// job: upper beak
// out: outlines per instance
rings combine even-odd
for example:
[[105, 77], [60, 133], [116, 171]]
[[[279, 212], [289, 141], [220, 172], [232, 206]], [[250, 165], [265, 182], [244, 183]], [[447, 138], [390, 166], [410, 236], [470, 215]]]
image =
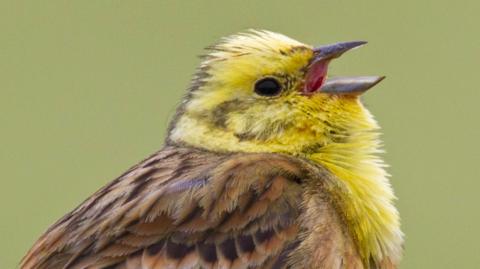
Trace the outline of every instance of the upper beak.
[[314, 48], [313, 50], [315, 54], [315, 61], [322, 60], [337, 58], [341, 56], [344, 53], [354, 48], [356, 48], [364, 45], [368, 42], [364, 41], [352, 41], [350, 42], [343, 42], [327, 45], [322, 46]]
[[316, 92], [322, 92], [334, 94], [342, 94], [357, 95], [362, 93], [379, 83], [379, 82], [385, 78], [384, 76], [375, 76], [349, 77], [327, 78], [328, 65], [331, 60], [339, 57], [344, 53], [350, 50], [362, 46], [368, 42], [362, 41], [353, 41], [351, 42], [344, 42], [318, 47], [313, 49], [314, 53], [313, 59], [308, 69], [305, 79], [305, 85], [303, 90], [304, 94], [310, 95]]

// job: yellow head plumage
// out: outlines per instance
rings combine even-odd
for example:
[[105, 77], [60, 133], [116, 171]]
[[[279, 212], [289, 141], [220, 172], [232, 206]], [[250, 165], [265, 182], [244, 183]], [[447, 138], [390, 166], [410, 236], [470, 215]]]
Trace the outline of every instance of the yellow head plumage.
[[380, 262], [384, 256], [401, 252], [402, 235], [400, 231], [398, 214], [392, 203], [394, 197], [381, 161], [377, 156], [379, 152], [378, 126], [358, 98], [359, 93], [378, 83], [382, 77], [367, 77], [326, 80], [326, 69], [330, 61], [349, 49], [364, 43], [353, 42], [316, 49], [280, 34], [264, 31], [252, 31], [245, 34], [234, 35], [209, 48], [209, 52], [204, 58], [192, 83], [192, 87], [182, 105], [169, 133], [169, 141], [219, 152], [277, 152], [307, 158], [324, 166], [338, 177], [349, 194], [342, 197], [345, 215], [362, 257]]

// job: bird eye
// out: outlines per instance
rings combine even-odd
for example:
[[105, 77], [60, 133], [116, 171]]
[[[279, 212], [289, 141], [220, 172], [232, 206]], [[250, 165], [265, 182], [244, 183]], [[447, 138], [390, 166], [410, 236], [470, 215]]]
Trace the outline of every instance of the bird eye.
[[272, 78], [263, 78], [255, 83], [254, 89], [257, 94], [263, 96], [274, 96], [278, 95], [281, 91], [281, 86], [279, 82], [276, 79]]

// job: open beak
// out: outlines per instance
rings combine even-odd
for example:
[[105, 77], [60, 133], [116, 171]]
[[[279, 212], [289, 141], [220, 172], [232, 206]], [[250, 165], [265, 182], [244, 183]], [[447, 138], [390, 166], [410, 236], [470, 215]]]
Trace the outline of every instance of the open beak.
[[328, 65], [330, 61], [341, 56], [344, 53], [350, 50], [362, 46], [368, 42], [362, 41], [354, 41], [352, 42], [343, 42], [314, 48], [314, 57], [308, 69], [305, 79], [305, 85], [303, 91], [304, 95], [311, 95], [317, 92], [322, 92], [331, 94], [348, 95], [358, 95], [373, 87], [386, 77], [382, 76], [370, 76], [348, 77], [327, 78]]

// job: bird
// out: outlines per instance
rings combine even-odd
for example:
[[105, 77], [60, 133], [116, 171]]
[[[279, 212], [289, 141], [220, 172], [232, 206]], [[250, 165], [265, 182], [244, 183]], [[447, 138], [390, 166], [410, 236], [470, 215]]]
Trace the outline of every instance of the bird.
[[363, 103], [362, 94], [383, 80], [384, 76], [332, 76], [328, 74], [329, 64], [348, 51], [366, 45], [364, 41], [341, 42], [322, 46], [311, 46], [279, 33], [263, 30], [248, 30], [222, 38], [207, 48], [185, 94], [172, 119], [162, 148], [103, 187], [51, 226], [34, 244], [20, 263], [20, 268], [101, 268], [146, 269], [178, 268], [187, 269], [308, 268], [389, 269], [397, 268], [402, 258], [404, 236], [401, 230], [399, 213], [395, 206], [396, 199], [381, 155], [383, 151], [379, 125]]

